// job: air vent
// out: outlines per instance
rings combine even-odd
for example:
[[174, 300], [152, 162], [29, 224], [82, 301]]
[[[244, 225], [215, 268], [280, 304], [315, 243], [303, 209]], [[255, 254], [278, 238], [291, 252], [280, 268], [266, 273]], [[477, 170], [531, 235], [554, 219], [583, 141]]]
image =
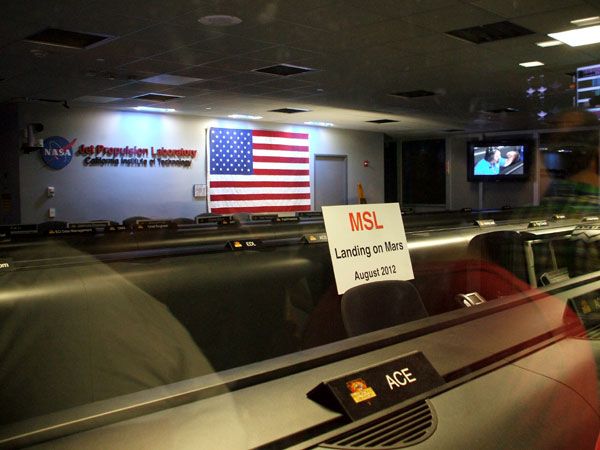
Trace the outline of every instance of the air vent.
[[485, 112], [497, 114], [504, 113], [514, 113], [519, 111], [518, 109], [509, 107], [502, 107], [504, 108], [499, 108], [487, 110]]
[[320, 448], [343, 449], [347, 450], [358, 449], [395, 449], [404, 448], [423, 441], [432, 435], [437, 425], [437, 419], [431, 405], [428, 401], [422, 401], [387, 416], [331, 439], [319, 445]]
[[270, 112], [275, 112], [287, 114], [292, 114], [305, 112], [309, 112], [311, 110], [306, 109], [294, 108], [282, 108], [278, 109], [270, 110]]
[[160, 102], [164, 102], [175, 99], [182, 98], [184, 98], [182, 96], [168, 95], [164, 94], [152, 93], [148, 93], [139, 96], [133, 97], [134, 99], [152, 101]]
[[378, 119], [374, 120], [370, 120], [365, 122], [379, 124], [394, 123], [399, 122], [398, 120], [388, 119]]
[[315, 69], [308, 68], [285, 64], [276, 65], [257, 69], [253, 70], [256, 72], [266, 73], [281, 76], [286, 76], [299, 74], [314, 71]]
[[436, 95], [436, 93], [431, 91], [423, 90], [412, 90], [414, 91], [409, 91], [392, 93], [391, 95], [408, 98], [414, 98], [432, 96]]
[[78, 32], [54, 28], [48, 28], [25, 38], [25, 41], [40, 44], [64, 47], [78, 49], [86, 49], [112, 39], [112, 36]]
[[528, 29], [508, 21], [503, 21], [484, 25], [445, 32], [446, 34], [454, 37], [474, 43], [479, 44], [497, 41], [512, 38], [533, 34], [536, 32]]

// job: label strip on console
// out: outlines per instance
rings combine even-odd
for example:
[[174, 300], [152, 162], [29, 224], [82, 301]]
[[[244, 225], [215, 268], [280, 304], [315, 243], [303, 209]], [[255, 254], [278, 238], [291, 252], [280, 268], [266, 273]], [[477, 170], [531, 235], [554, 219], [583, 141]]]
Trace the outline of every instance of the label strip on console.
[[324, 406], [344, 413], [352, 420], [357, 420], [397, 404], [442, 385], [446, 382], [427, 359], [423, 353], [416, 351], [405, 355], [364, 369], [322, 382], [307, 394], [309, 398]]

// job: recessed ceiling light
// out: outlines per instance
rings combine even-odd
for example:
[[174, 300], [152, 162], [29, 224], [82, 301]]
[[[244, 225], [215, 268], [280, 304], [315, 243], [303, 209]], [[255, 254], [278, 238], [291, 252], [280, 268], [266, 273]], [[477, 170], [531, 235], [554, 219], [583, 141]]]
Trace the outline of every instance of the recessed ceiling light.
[[280, 76], [284, 76], [295, 75], [308, 72], [315, 71], [316, 69], [305, 67], [297, 66], [289, 64], [278, 64], [278, 65], [254, 69], [255, 72], [266, 73]]
[[570, 21], [570, 24], [571, 23], [578, 26], [585, 26], [594, 25], [600, 23], [600, 16], [592, 16], [594, 17], [589, 17]]
[[133, 97], [134, 99], [143, 100], [163, 102], [176, 99], [183, 98], [183, 96], [172, 95], [156, 93], [148, 93], [146, 94], [145, 94]]
[[306, 125], [311, 125], [325, 127], [333, 127], [334, 125], [334, 124], [330, 122], [312, 121], [308, 121], [303, 123]]
[[556, 40], [548, 40], [550, 41], [537, 42], [536, 45], [543, 48], [556, 46], [563, 45], [563, 42]]
[[580, 28], [562, 32], [554, 33], [547, 35], [562, 42], [563, 42], [572, 47], [592, 44], [600, 42], [600, 25], [590, 27]]
[[520, 66], [529, 68], [530, 67], [534, 67], [543, 66], [544, 64], [543, 62], [537, 61], [528, 61], [530, 62], [525, 62], [519, 63]]
[[31, 35], [25, 38], [25, 41], [40, 44], [77, 49], [86, 49], [95, 46], [113, 39], [112, 36], [89, 33], [85, 33], [55, 28], [47, 28], [39, 32]]
[[239, 17], [227, 15], [208, 15], [200, 18], [198, 22], [206, 26], [223, 27], [231, 26], [240, 24], [242, 21]]
[[258, 120], [263, 118], [262, 116], [254, 115], [236, 114], [232, 114], [227, 116], [230, 118], [235, 119], [241, 119]]
[[275, 112], [287, 114], [292, 114], [305, 112], [309, 112], [311, 110], [307, 109], [287, 107], [285, 108], [281, 108], [272, 110], [268, 110], [271, 112]]
[[374, 119], [376, 120], [371, 120], [365, 122], [371, 123], [378, 124], [383, 124], [399, 122], [398, 120], [390, 119]]
[[175, 112], [176, 110], [172, 108], [162, 108], [154, 107], [142, 106], [139, 106], [132, 108], [137, 111], [150, 112]]
[[492, 42], [500, 40], [524, 36], [535, 33], [533, 31], [508, 21], [502, 21], [478, 26], [455, 30], [447, 31], [446, 34], [456, 38], [464, 40], [477, 44]]

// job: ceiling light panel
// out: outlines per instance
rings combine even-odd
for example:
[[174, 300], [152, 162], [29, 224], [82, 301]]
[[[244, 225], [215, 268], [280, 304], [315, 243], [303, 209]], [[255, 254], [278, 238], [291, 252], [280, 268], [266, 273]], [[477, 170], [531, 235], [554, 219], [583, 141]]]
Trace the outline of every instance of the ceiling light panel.
[[460, 39], [479, 44], [497, 41], [512, 38], [533, 34], [533, 31], [521, 26], [508, 21], [503, 21], [479, 26], [449, 31], [444, 34], [446, 34]]
[[550, 41], [537, 42], [536, 45], [543, 48], [551, 47], [556, 46], [563, 45], [563, 42], [556, 40], [548, 40]]
[[269, 111], [271, 112], [275, 112], [287, 114], [293, 114], [298, 113], [307, 112], [311, 111], [309, 109], [291, 108], [280, 108], [278, 109], [274, 109]]
[[286, 76], [295, 75], [303, 73], [315, 71], [315, 69], [304, 67], [297, 66], [286, 64], [278, 64], [278, 65], [260, 68], [254, 70], [256, 72], [266, 73], [281, 76]]
[[590, 17], [574, 20], [573, 20], [569, 23], [571, 23], [578, 26], [586, 26], [595, 25], [600, 23], [600, 16], [592, 16], [594, 17]]
[[539, 61], [527, 61], [529, 62], [525, 62], [519, 63], [520, 66], [528, 68], [542, 66], [544, 65], [544, 63]]
[[547, 34], [552, 38], [560, 41], [572, 47], [594, 44], [600, 42], [600, 25], [592, 26], [591, 27], [579, 28], [562, 32]]
[[380, 124], [394, 123], [399, 122], [398, 120], [388, 119], [375, 119], [377, 120], [373, 120], [365, 121], [369, 123]]
[[55, 28], [47, 28], [39, 32], [31, 35], [24, 39], [25, 41], [39, 44], [63, 47], [77, 49], [87, 49], [108, 41], [113, 38], [112, 36], [72, 31]]
[[138, 100], [143, 100], [152, 101], [163, 102], [176, 99], [183, 98], [182, 96], [168, 95], [164, 94], [152, 93], [149, 93], [145, 94], [133, 97], [134, 98]]

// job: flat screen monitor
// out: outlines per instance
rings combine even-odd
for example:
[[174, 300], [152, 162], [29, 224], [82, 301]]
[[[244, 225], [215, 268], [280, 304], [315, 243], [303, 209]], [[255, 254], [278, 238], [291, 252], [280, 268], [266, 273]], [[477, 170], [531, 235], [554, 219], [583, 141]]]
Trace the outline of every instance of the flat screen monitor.
[[476, 141], [468, 143], [467, 156], [467, 172], [469, 181], [494, 181], [525, 180], [529, 179], [529, 170], [532, 150], [533, 146], [531, 141], [523, 140], [509, 140], [505, 141]]

